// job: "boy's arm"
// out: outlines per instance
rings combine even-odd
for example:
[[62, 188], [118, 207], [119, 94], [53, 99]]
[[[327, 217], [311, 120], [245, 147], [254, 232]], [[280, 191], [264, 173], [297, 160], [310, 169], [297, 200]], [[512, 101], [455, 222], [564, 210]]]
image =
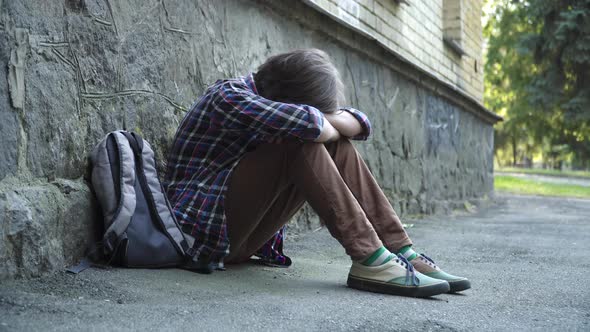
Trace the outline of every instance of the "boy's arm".
[[349, 137], [357, 136], [362, 132], [362, 128], [360, 124], [353, 115], [349, 113], [344, 111], [334, 113], [324, 114], [325, 119], [334, 127], [339, 131], [342, 136]]
[[343, 136], [358, 140], [366, 140], [370, 135], [372, 131], [372, 127], [370, 122], [365, 114], [353, 108], [342, 108], [340, 112], [324, 114], [324, 118], [334, 126], [340, 133]]
[[336, 128], [328, 119], [326, 115], [324, 115], [325, 119], [329, 121], [323, 121], [323, 127], [322, 127], [320, 136], [316, 139], [313, 141], [316, 142], [321, 143], [335, 141], [341, 138], [341, 132], [338, 130]]
[[324, 131], [324, 118], [322, 113], [317, 109], [311, 106], [278, 102], [266, 99], [232, 82], [227, 82], [219, 87], [209, 106], [212, 125], [223, 128], [228, 131], [239, 131], [257, 134], [268, 139], [283, 139], [294, 138], [306, 141], [313, 141], [317, 139], [324, 133], [324, 139], [330, 139], [335, 135], [330, 130], [330, 126]]

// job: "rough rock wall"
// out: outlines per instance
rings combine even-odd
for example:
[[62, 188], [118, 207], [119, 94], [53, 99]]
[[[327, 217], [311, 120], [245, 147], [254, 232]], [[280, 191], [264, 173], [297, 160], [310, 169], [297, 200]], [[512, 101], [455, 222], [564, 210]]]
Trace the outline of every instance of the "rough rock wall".
[[[80, 256], [93, 235], [93, 226], [97, 221], [91, 193], [83, 178], [87, 171], [87, 156], [92, 147], [109, 131], [122, 128], [138, 131], [155, 146], [157, 158], [162, 161], [175, 131], [186, 110], [207, 85], [220, 78], [251, 72], [270, 54], [295, 48], [318, 47], [330, 53], [348, 86], [349, 102], [371, 116], [375, 129], [374, 138], [358, 146], [399, 213], [432, 213], [484, 196], [492, 191], [492, 126], [389, 68], [386, 61], [378, 61], [366, 56], [367, 52], [383, 55], [378, 46], [358, 47], [359, 43], [370, 43], [298, 2], [288, 2], [226, 0], [222, 1], [169, 0], [0, 0], [0, 263], [0, 279], [13, 276], [30, 276], [61, 268]], [[307, 227], [314, 217], [307, 209], [299, 215], [296, 227]]]

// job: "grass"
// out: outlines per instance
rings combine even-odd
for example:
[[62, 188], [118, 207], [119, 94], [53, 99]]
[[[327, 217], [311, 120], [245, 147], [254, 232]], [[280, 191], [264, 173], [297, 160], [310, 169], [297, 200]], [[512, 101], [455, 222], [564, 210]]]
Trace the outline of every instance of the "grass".
[[508, 167], [506, 168], [499, 168], [494, 171], [500, 173], [518, 173], [539, 175], [558, 176], [569, 177], [586, 178], [590, 178], [590, 171], [563, 171], [551, 169], [538, 169], [520, 168]]
[[509, 192], [511, 193], [522, 194], [567, 197], [590, 198], [590, 187], [577, 185], [549, 183], [506, 175], [496, 175], [494, 181], [496, 191]]

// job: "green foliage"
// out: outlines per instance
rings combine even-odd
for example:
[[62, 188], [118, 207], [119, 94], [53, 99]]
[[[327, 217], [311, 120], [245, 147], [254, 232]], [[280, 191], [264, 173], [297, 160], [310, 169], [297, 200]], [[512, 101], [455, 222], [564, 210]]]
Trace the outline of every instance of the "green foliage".
[[488, 39], [487, 61], [485, 67], [485, 88], [484, 101], [487, 107], [505, 117], [505, 122], [497, 127], [497, 155], [509, 155], [513, 165], [527, 156], [530, 160], [534, 154], [542, 154], [545, 163], [551, 166], [559, 166], [568, 158], [575, 166], [589, 168], [590, 161], [590, 0], [495, 0], [496, 9], [484, 29], [484, 34]]
[[531, 2], [530, 11], [534, 20], [543, 22], [543, 28], [539, 34], [530, 34], [524, 37], [521, 43], [534, 53], [535, 62], [540, 65], [541, 70], [533, 80], [529, 88], [532, 103], [548, 110], [556, 107], [562, 110], [567, 121], [590, 121], [590, 65], [590, 0], [551, 1], [543, 0], [536, 0]]

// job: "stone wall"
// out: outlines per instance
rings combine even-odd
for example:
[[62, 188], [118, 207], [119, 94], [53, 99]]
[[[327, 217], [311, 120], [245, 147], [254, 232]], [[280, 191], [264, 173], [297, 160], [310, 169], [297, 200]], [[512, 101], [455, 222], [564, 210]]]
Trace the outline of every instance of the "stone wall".
[[[492, 191], [493, 116], [417, 69], [398, 59], [377, 44], [299, 2], [291, 2], [288, 9], [284, 2], [227, 0], [221, 1], [169, 0], [0, 0], [0, 262], [0, 279], [15, 276], [34, 276], [47, 271], [59, 269], [77, 259], [94, 236], [93, 230], [98, 220], [91, 192], [84, 180], [88, 167], [87, 156], [92, 147], [109, 131], [124, 128], [140, 132], [155, 148], [158, 161], [162, 161], [179, 122], [191, 104], [207, 85], [219, 78], [234, 76], [252, 71], [270, 54], [301, 47], [319, 47], [331, 54], [347, 85], [350, 104], [362, 109], [372, 118], [376, 133], [369, 141], [357, 145], [400, 213], [430, 213], [447, 210], [466, 201], [483, 197]], [[297, 227], [308, 227], [314, 215], [307, 209], [298, 218]]]

